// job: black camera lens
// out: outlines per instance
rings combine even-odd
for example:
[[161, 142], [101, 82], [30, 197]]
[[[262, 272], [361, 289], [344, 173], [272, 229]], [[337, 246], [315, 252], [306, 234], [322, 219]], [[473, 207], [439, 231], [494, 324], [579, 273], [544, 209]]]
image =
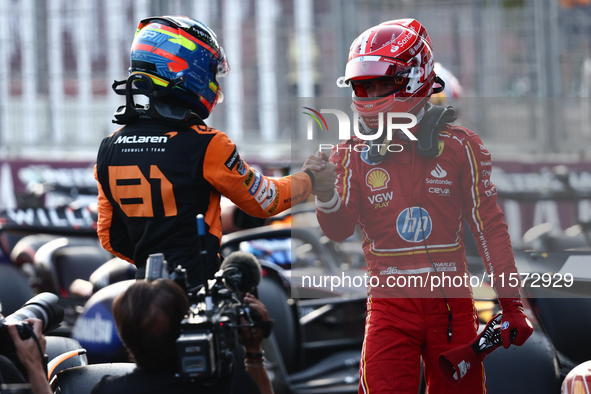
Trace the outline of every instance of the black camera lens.
[[6, 317], [4, 323], [5, 325], [17, 324], [29, 318], [39, 318], [42, 322], [42, 331], [44, 334], [58, 328], [64, 317], [64, 310], [58, 303], [58, 296], [52, 293], [46, 292], [38, 295], [26, 302], [24, 306], [12, 314]]

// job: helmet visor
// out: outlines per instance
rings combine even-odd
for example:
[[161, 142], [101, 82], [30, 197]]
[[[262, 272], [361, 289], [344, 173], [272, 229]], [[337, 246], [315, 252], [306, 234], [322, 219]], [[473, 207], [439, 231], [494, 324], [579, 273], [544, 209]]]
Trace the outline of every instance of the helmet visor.
[[398, 76], [389, 76], [385, 77], [361, 79], [351, 81], [352, 86], [355, 93], [359, 97], [384, 97], [393, 95], [406, 87], [408, 79], [406, 77]]
[[393, 59], [379, 57], [375, 56], [376, 59], [367, 59], [369, 58], [373, 58], [374, 56], [366, 56], [353, 59], [347, 63], [345, 71], [345, 81], [349, 81], [353, 79], [364, 79], [388, 76], [395, 77], [393, 76], [408, 77], [413, 67], [399, 62]]
[[220, 46], [219, 56], [217, 68], [216, 75], [217, 78], [221, 77], [225, 77], [229, 74], [230, 69], [224, 49]]

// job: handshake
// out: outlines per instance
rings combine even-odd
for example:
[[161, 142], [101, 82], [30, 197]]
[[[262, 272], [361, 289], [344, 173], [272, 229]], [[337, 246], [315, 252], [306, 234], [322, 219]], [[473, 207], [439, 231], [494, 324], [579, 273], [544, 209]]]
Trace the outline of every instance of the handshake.
[[324, 202], [328, 201], [333, 197], [336, 178], [336, 166], [330, 162], [328, 156], [323, 152], [319, 151], [314, 155], [310, 155], [305, 162], [302, 168], [302, 172], [308, 170], [312, 172], [314, 176], [312, 194], [316, 195], [319, 200]]

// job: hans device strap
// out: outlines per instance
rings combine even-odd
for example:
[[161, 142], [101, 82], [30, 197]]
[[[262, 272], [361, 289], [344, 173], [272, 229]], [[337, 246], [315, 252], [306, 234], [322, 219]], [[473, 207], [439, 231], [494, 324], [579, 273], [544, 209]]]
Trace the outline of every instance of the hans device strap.
[[[113, 123], [122, 124], [128, 124], [133, 122], [140, 118], [150, 118], [164, 121], [180, 125], [194, 124], [206, 126], [202, 119], [189, 109], [168, 105], [156, 99], [164, 97], [177, 85], [183, 80], [180, 77], [170, 83], [167, 87], [155, 92], [152, 81], [148, 76], [137, 74], [129, 76], [127, 80], [119, 81], [113, 81], [112, 88], [116, 94], [126, 96], [126, 105], [119, 107], [115, 113]], [[143, 95], [149, 97], [149, 104], [143, 106], [135, 103], [133, 95]], [[125, 85], [125, 89], [117, 88], [122, 85]]]
[[419, 124], [419, 128], [417, 134], [417, 149], [420, 155], [424, 157], [435, 157], [438, 153], [438, 141], [439, 131], [447, 124], [452, 122], [456, 119], [453, 107], [449, 106], [445, 108], [441, 106], [432, 105], [425, 113]]
[[385, 157], [387, 153], [387, 150], [382, 150], [381, 147], [384, 143], [387, 134], [386, 132], [382, 132], [381, 136], [376, 139], [377, 140], [372, 140], [368, 141], [369, 148], [368, 153], [368, 159], [373, 163], [378, 163], [382, 161]]

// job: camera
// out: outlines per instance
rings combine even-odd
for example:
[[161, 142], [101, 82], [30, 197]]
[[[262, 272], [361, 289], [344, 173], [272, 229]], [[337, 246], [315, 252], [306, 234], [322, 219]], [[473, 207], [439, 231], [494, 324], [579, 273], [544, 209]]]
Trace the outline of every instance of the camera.
[[0, 317], [0, 354], [6, 356], [17, 364], [18, 360], [14, 344], [8, 330], [8, 326], [15, 325], [22, 341], [28, 339], [32, 336], [32, 327], [24, 320], [28, 318], [39, 318], [42, 322], [42, 331], [44, 334], [58, 328], [64, 317], [64, 309], [57, 303], [58, 299], [57, 295], [47, 292], [38, 295], [32, 298], [24, 304], [22, 308], [10, 315], [5, 317]]
[[[176, 376], [182, 379], [189, 380], [198, 378], [214, 380], [229, 375], [232, 371], [240, 328], [255, 326], [261, 317], [242, 304], [242, 299], [245, 293], [254, 289], [259, 284], [261, 277], [260, 265], [252, 254], [236, 252], [227, 257], [214, 279], [195, 289], [187, 289], [187, 279], [186, 272], [181, 266], [176, 267], [166, 262], [162, 254], [153, 254], [148, 257], [146, 268], [146, 280], [154, 280], [160, 278], [169, 278], [181, 286], [187, 294], [190, 306], [186, 317], [181, 323], [181, 333], [176, 342], [177, 363]], [[244, 317], [246, 324], [240, 324]]]

